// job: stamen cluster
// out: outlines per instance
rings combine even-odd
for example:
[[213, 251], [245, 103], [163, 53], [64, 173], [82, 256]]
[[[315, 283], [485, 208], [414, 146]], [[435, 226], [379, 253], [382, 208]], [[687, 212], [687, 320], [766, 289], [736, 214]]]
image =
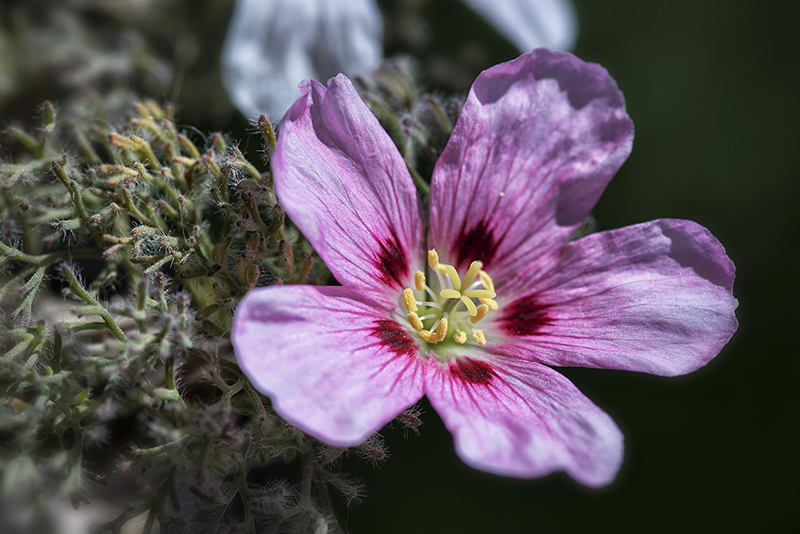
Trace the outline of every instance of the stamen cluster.
[[[434, 248], [428, 252], [428, 265], [438, 284], [439, 290], [435, 291], [426, 282], [426, 275], [421, 271], [415, 272], [415, 288], [406, 288], [403, 292], [403, 302], [407, 312], [407, 319], [420, 338], [428, 343], [435, 344], [445, 340], [451, 324], [454, 330], [453, 339], [459, 345], [467, 342], [467, 331], [471, 332], [474, 340], [480, 345], [486, 345], [486, 339], [483, 331], [473, 326], [486, 317], [487, 313], [498, 309], [493, 281], [487, 272], [482, 269], [484, 263], [473, 260], [462, 281], [454, 265], [439, 263], [439, 256]], [[425, 321], [432, 321], [430, 328], [425, 328]], [[418, 292], [422, 292], [422, 298], [417, 298]], [[477, 306], [475, 300], [479, 302]]]

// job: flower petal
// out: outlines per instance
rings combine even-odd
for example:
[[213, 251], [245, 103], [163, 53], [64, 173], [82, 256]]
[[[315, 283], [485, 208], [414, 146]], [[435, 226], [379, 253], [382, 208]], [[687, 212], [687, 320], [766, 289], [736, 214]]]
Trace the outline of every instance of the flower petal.
[[273, 169], [278, 197], [293, 221], [310, 241], [341, 284], [358, 286], [373, 293], [372, 299], [377, 300], [387, 293], [387, 286], [401, 289], [410, 284], [409, 273], [422, 266], [424, 221], [419, 198], [405, 164], [390, 138], [360, 99], [351, 82], [342, 75], [329, 80], [327, 88], [312, 79], [300, 85], [304, 96], [295, 103], [284, 118], [273, 160]]
[[474, 10], [482, 15], [523, 52], [527, 52], [540, 47], [558, 50], [568, 50], [573, 47], [577, 36], [577, 23], [574, 8], [569, 0], [464, 0]]
[[506, 353], [552, 365], [621, 369], [671, 376], [690, 372], [704, 365], [720, 351], [737, 329], [737, 321], [734, 312], [738, 304], [732, 293], [734, 266], [721, 245], [706, 229], [690, 221], [658, 220], [616, 230], [596, 233], [567, 244], [557, 252], [538, 261], [500, 292], [505, 294], [525, 292], [519, 297], [501, 306], [495, 326], [520, 342], [504, 347]]
[[363, 72], [379, 63], [381, 58], [382, 24], [381, 16], [373, 0], [330, 1], [326, 0], [238, 0], [233, 13], [222, 55], [223, 81], [234, 104], [248, 118], [264, 112], [273, 120], [278, 120], [300, 95], [296, 85], [304, 78], [326, 79], [341, 72], [352, 74]]
[[569, 54], [538, 49], [515, 60], [484, 71], [475, 82], [449, 141], [434, 169], [431, 191], [430, 246], [436, 246], [445, 263], [453, 263], [463, 268], [474, 260], [482, 261], [498, 286], [536, 258], [564, 243], [577, 226], [583, 222], [611, 178], [628, 156], [632, 147], [633, 125], [625, 110], [624, 100], [614, 81], [602, 67], [584, 62]]
[[358, 444], [422, 397], [424, 361], [417, 357], [414, 341], [400, 325], [376, 313], [375, 309], [353, 292], [341, 287], [273, 286], [250, 291], [237, 307], [231, 337], [240, 367], [256, 388], [272, 399], [274, 408], [280, 415], [306, 432], [332, 445], [347, 446]]
[[426, 395], [454, 437], [457, 454], [472, 467], [502, 475], [529, 478], [540, 477], [557, 470], [564, 470], [577, 481], [590, 486], [602, 486], [612, 481], [622, 461], [622, 434], [610, 417], [596, 406], [562, 375], [547, 367], [531, 362], [499, 360], [496, 364], [466, 358], [452, 362], [449, 367], [439, 367], [437, 372], [429, 374], [426, 384]]

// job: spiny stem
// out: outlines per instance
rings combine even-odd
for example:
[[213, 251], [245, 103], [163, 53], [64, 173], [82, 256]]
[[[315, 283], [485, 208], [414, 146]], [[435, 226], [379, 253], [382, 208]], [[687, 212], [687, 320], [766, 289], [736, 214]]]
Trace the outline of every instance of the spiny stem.
[[102, 251], [98, 249], [68, 250], [64, 250], [40, 255], [33, 255], [27, 254], [15, 248], [0, 242], [0, 253], [5, 257], [39, 267], [46, 267], [56, 262], [72, 258], [85, 258], [102, 259]]
[[0, 361], [10, 362], [25, 350], [30, 345], [36, 340], [35, 336], [29, 333], [27, 333], [22, 336], [22, 341], [21, 341], [0, 357]]
[[309, 454], [304, 456], [303, 461], [303, 466], [300, 495], [300, 504], [310, 503], [311, 499], [311, 492], [312, 484], [315, 468], [315, 461], [312, 455]]
[[187, 434], [173, 441], [160, 445], [144, 449], [135, 449], [132, 453], [133, 456], [140, 458], [156, 456], [167, 453], [172, 450], [182, 445], [193, 436]]
[[61, 266], [61, 271], [67, 279], [69, 285], [74, 294], [91, 306], [96, 306], [98, 309], [96, 314], [101, 316], [111, 332], [121, 341], [128, 341], [127, 337], [107, 310], [85, 290], [78, 280], [74, 272], [68, 264], [64, 263]]
[[243, 388], [249, 395], [260, 420], [263, 421], [268, 421], [268, 415], [262, 403], [259, 395], [248, 381], [243, 381]]
[[84, 223], [90, 218], [83, 202], [82, 196], [77, 184], [74, 180], [70, 179], [60, 164], [55, 159], [52, 163], [52, 169], [67, 189], [75, 205], [75, 208], [81, 221]]

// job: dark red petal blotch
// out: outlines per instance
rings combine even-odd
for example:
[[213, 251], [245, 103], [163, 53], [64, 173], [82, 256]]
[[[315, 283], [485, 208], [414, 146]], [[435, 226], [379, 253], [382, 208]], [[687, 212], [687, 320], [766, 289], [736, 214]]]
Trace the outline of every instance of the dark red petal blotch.
[[415, 356], [416, 350], [414, 340], [408, 333], [406, 329], [396, 322], [391, 320], [375, 320], [371, 334], [379, 339], [384, 346], [399, 356]]
[[375, 237], [379, 242], [380, 250], [376, 259], [376, 263], [380, 271], [381, 280], [389, 286], [394, 286], [401, 287], [409, 272], [407, 256], [396, 235], [392, 230], [392, 235], [386, 240], [382, 241]]
[[493, 231], [485, 220], [481, 220], [468, 231], [463, 226], [456, 242], [456, 251], [457, 255], [456, 266], [459, 269], [465, 269], [474, 261], [482, 261], [485, 269], [489, 268], [497, 250], [499, 243], [496, 239]]
[[548, 325], [553, 323], [552, 318], [548, 315], [547, 310], [548, 306], [538, 303], [534, 297], [526, 297], [515, 301], [508, 306], [504, 306], [501, 310], [502, 315], [498, 322], [501, 327], [509, 334], [513, 336], [527, 336], [540, 335], [540, 330], [543, 326]]
[[449, 369], [452, 376], [466, 383], [485, 385], [490, 383], [496, 375], [496, 373], [489, 363], [483, 361], [466, 358], [451, 361]]

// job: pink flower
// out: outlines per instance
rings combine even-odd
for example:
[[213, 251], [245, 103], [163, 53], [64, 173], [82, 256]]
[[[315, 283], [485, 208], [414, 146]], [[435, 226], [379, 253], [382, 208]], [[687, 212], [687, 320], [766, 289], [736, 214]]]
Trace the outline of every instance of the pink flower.
[[272, 398], [276, 412], [306, 432], [332, 445], [355, 446], [425, 394], [454, 436], [457, 452], [465, 462], [480, 469], [508, 476], [535, 477], [562, 469], [581, 483], [596, 487], [611, 482], [622, 460], [622, 435], [612, 420], [551, 366], [576, 366], [631, 370], [669, 376], [691, 372], [711, 360], [735, 332], [734, 266], [717, 240], [705, 229], [690, 221], [659, 220], [567, 241], [593, 208], [606, 185], [630, 153], [634, 129], [617, 86], [604, 69], [567, 54], [540, 49], [483, 72], [474, 83], [451, 137], [433, 172], [428, 219], [400, 154], [342, 74], [323, 85], [313, 80], [302, 83], [302, 96], [285, 115], [273, 163], [277, 193], [288, 214], [320, 254], [341, 287], [275, 286], [250, 291], [236, 310], [232, 339], [240, 366], [256, 387]]

